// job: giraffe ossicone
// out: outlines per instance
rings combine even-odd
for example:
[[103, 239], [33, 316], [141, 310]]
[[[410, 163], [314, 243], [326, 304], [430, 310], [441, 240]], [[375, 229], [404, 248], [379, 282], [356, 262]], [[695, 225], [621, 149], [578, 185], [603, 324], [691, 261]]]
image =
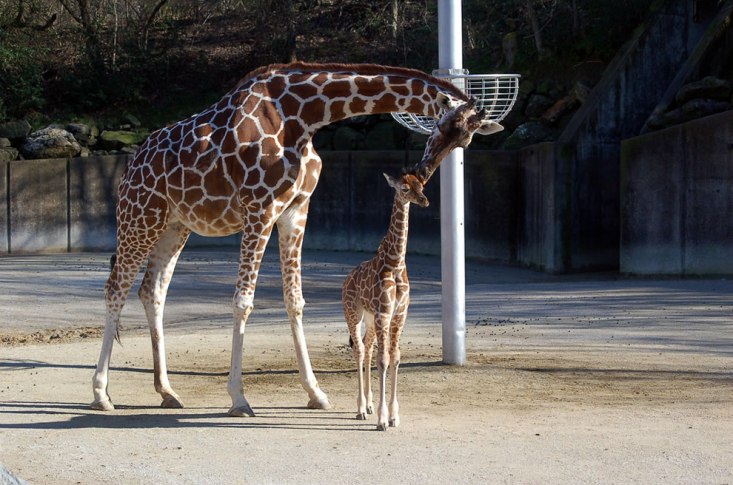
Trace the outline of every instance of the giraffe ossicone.
[[238, 274], [233, 298], [234, 320], [230, 371], [227, 388], [233, 403], [228, 413], [239, 416], [255, 414], [244, 396], [242, 377], [242, 355], [245, 325], [252, 310], [259, 267], [273, 228], [277, 225], [284, 297], [293, 336], [301, 383], [309, 396], [308, 407], [330, 408], [328, 397], [319, 387], [311, 366], [302, 325], [304, 303], [301, 286], [301, 251], [310, 197], [317, 185], [322, 163], [312, 144], [312, 137], [320, 127], [351, 116], [402, 111], [434, 117], [469, 100], [464, 93], [448, 82], [411, 69], [369, 65], [315, 64], [296, 63], [266, 66], [250, 73], [210, 108], [151, 134], [127, 165], [118, 187], [116, 260], [105, 286], [106, 322], [98, 363], [92, 380], [95, 410], [115, 409], [107, 391], [112, 350], [123, 307], [140, 267], [148, 261], [139, 293], [149, 324], [153, 351], [154, 385], [165, 407], [180, 407], [184, 405], [169, 383], [163, 330], [163, 313], [167, 291], [177, 261], [191, 231], [208, 237], [242, 233]]

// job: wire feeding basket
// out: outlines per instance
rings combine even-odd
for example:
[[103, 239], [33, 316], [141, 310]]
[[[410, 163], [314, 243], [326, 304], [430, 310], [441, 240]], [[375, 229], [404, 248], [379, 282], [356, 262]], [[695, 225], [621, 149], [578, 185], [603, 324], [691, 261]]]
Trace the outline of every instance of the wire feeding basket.
[[[477, 109], [485, 108], [487, 113], [486, 119], [499, 122], [506, 117], [512, 108], [517, 98], [520, 74], [482, 74], [472, 75], [466, 70], [459, 70], [460, 74], [448, 73], [444, 70], [439, 70], [432, 73], [436, 76], [449, 79], [469, 96], [477, 99]], [[404, 127], [423, 134], [431, 134], [436, 122], [431, 117], [409, 113], [392, 113], [393, 118]]]

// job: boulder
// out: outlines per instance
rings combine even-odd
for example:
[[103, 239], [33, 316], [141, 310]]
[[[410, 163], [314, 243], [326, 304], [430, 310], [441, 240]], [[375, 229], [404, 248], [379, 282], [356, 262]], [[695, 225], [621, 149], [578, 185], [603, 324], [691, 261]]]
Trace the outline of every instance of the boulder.
[[542, 122], [534, 121], [530, 121], [519, 126], [504, 142], [503, 148], [509, 150], [517, 149], [534, 144], [546, 141], [550, 141], [554, 139], [554, 132]]
[[54, 128], [47, 128], [31, 133], [21, 147], [21, 152], [26, 159], [34, 159], [67, 158], [76, 156], [80, 153], [81, 147], [72, 134], [65, 130]]
[[7, 138], [0, 138], [0, 148], [4, 148], [11, 147], [12, 145], [11, 141]]
[[120, 130], [115, 131], [111, 130], [106, 130], [101, 133], [97, 142], [98, 147], [103, 150], [121, 150], [123, 147], [131, 145], [139, 145], [147, 138], [148, 134], [144, 132], [139, 132]]
[[529, 97], [524, 113], [528, 118], [539, 118], [548, 109], [554, 104], [552, 98], [543, 94], [533, 94]]
[[139, 128], [142, 126], [140, 120], [136, 117], [134, 115], [127, 113], [129, 114], [125, 114], [124, 118], [127, 123], [128, 124], [135, 128]]
[[96, 137], [98, 136], [99, 132], [96, 127], [87, 125], [82, 123], [70, 123], [64, 128], [73, 135], [78, 142], [83, 146], [93, 146], [96, 142]]
[[648, 123], [649, 128], [655, 130], [664, 128], [725, 111], [730, 110], [733, 106], [730, 102], [710, 99], [693, 99], [688, 101], [678, 108], [668, 112], [653, 116]]
[[678, 92], [675, 99], [678, 104], [682, 105], [688, 101], [697, 98], [702, 98], [720, 101], [724, 100], [727, 101], [731, 95], [731, 83], [727, 80], [717, 78], [712, 76], [708, 76], [698, 81], [684, 85]]
[[0, 138], [6, 138], [12, 140], [22, 141], [28, 136], [31, 131], [31, 126], [27, 120], [15, 120], [13, 121], [8, 121], [0, 123]]
[[18, 158], [19, 152], [17, 149], [10, 147], [4, 147], [0, 149], [0, 162], [6, 162], [15, 160]]
[[548, 123], [553, 124], [557, 122], [561, 118], [567, 114], [575, 110], [580, 104], [577, 98], [573, 95], [567, 95], [559, 100], [546, 111], [543, 113], [541, 118]]

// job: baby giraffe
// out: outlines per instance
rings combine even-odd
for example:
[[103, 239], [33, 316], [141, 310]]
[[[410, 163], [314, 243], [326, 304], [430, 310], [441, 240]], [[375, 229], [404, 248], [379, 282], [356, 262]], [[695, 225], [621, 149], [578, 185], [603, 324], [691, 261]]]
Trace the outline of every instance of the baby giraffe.
[[[408, 232], [410, 202], [426, 208], [429, 203], [423, 192], [423, 184], [414, 174], [406, 173], [399, 180], [384, 174], [390, 186], [396, 191], [387, 235], [383, 239], [374, 258], [360, 264], [348, 275], [343, 285], [342, 300], [358, 370], [358, 391], [356, 419], [365, 420], [367, 413], [373, 414], [373, 398], [371, 388], [371, 362], [374, 340], [377, 339], [377, 367], [380, 377], [380, 397], [377, 415], [377, 429], [385, 431], [389, 422], [389, 426], [399, 426], [399, 408], [397, 400], [397, 376], [400, 359], [399, 339], [405, 323], [409, 301], [409, 284], [405, 260]], [[391, 395], [388, 412], [386, 401], [386, 382], [388, 365], [392, 370]], [[361, 338], [362, 321], [367, 324], [363, 342]]]

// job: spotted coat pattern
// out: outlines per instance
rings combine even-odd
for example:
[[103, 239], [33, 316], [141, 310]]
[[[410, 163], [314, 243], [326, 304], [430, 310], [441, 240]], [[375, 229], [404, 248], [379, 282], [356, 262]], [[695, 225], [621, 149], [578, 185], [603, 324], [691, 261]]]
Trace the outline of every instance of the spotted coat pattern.
[[114, 410], [107, 388], [111, 355], [121, 312], [135, 278], [144, 262], [148, 261], [139, 293], [149, 323], [153, 350], [154, 384], [163, 399], [162, 406], [181, 407], [183, 402], [173, 390], [167, 376], [163, 330], [163, 312], [167, 291], [176, 263], [191, 231], [211, 237], [241, 233], [240, 261], [234, 297], [234, 323], [228, 391], [233, 402], [228, 414], [238, 416], [254, 414], [244, 395], [242, 380], [242, 351], [245, 323], [253, 308], [257, 274], [272, 228], [278, 227], [284, 296], [294, 339], [301, 383], [309, 395], [309, 407], [330, 408], [326, 394], [320, 389], [311, 368], [302, 327], [301, 251], [309, 202], [321, 172], [321, 160], [312, 145], [312, 134], [325, 125], [351, 116], [402, 111], [436, 117], [446, 108], [468, 101], [464, 94], [451, 84], [413, 70], [372, 65], [296, 64], [267, 66], [252, 72], [222, 99], [204, 111], [151, 134], [127, 166], [118, 189], [116, 260], [105, 287], [107, 313], [103, 342], [93, 379], [94, 409]]
[[[403, 174], [400, 180], [395, 180], [385, 174], [388, 182], [396, 191], [388, 231], [373, 258], [360, 264], [346, 277], [342, 290], [342, 303], [357, 366], [358, 387], [356, 419], [365, 420], [367, 414], [373, 414], [373, 396], [371, 388], [371, 362], [375, 340], [377, 344], [376, 362], [380, 380], [377, 430], [386, 430], [388, 426], [398, 426], [400, 421], [397, 394], [397, 375], [401, 357], [399, 341], [406, 320], [410, 299], [410, 288], [405, 258], [407, 246], [410, 202], [425, 208], [429, 203], [423, 192], [423, 187], [443, 160], [455, 147], [467, 147], [476, 131], [492, 133], [503, 129], [500, 125], [485, 120], [485, 110], [477, 111], [475, 99], [446, 112], [436, 124], [427, 142], [423, 157], [413, 173]], [[388, 367], [392, 370], [391, 395], [388, 407], [386, 400], [386, 384]]]

